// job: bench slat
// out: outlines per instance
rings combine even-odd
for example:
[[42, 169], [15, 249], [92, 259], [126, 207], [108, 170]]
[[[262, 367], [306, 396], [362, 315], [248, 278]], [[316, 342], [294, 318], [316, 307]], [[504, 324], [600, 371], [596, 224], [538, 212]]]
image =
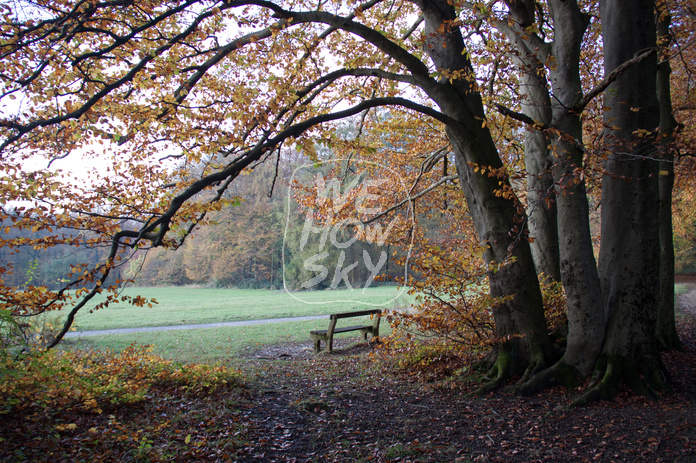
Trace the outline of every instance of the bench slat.
[[[371, 329], [374, 327], [371, 325], [362, 325], [358, 326], [354, 326], [338, 328], [334, 329], [334, 333], [340, 333], [352, 331], [355, 331], [363, 329]], [[324, 334], [328, 333], [328, 330], [312, 330], [314, 331], [310, 331], [310, 333], [315, 334]]]
[[353, 312], [349, 312], [334, 314], [330, 315], [331, 318], [339, 319], [346, 318], [378, 314], [382, 313], [380, 309], [374, 309], [372, 310], [359, 311]]

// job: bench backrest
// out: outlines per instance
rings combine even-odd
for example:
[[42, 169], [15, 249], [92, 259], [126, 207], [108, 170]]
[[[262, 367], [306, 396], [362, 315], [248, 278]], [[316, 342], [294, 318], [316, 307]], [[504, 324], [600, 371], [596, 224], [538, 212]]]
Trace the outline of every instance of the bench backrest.
[[334, 319], [338, 319], [370, 315], [376, 314], [377, 315], [381, 315], [381, 309], [374, 309], [372, 310], [368, 310], [352, 312], [348, 312], [335, 314], [330, 315], [330, 318]]

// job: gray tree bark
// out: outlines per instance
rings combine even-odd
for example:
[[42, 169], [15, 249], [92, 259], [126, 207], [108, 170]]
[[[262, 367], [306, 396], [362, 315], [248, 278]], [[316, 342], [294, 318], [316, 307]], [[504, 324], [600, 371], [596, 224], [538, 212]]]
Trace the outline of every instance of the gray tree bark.
[[601, 350], [605, 329], [605, 322], [600, 285], [590, 232], [589, 209], [584, 180], [581, 176], [583, 163], [581, 110], [572, 110], [583, 96], [579, 68], [581, 43], [589, 21], [581, 12], [576, 1], [549, 0], [555, 33], [553, 49], [556, 65], [549, 73], [554, 97], [552, 126], [556, 131], [552, 140], [553, 151], [556, 157], [553, 169], [556, 191], [562, 279], [567, 298], [569, 329], [567, 347], [562, 362], [574, 368], [583, 376], [589, 375]]
[[[622, 379], [638, 393], [651, 394], [653, 387], [664, 385], [663, 369], [656, 349], [655, 326], [659, 294], [660, 255], [658, 221], [658, 163], [654, 132], [660, 123], [656, 87], [657, 58], [653, 55], [627, 69], [606, 90], [604, 100], [605, 144], [606, 158], [602, 189], [601, 244], [599, 267], [608, 322], [604, 345], [597, 370], [598, 383], [579, 398], [577, 403], [613, 395]], [[653, 0], [627, 2], [620, 0], [604, 0], [600, 3], [602, 23], [605, 73], [608, 73], [640, 51], [657, 46]]]
[[[567, 299], [569, 328], [566, 351], [561, 361], [519, 388], [520, 392], [529, 393], [555, 382], [569, 383], [578, 373], [588, 377], [601, 350], [604, 335], [605, 321], [599, 281], [590, 232], [589, 210], [584, 179], [581, 175], [583, 162], [581, 108], [573, 110], [582, 98], [582, 92], [579, 65], [581, 43], [589, 21], [580, 10], [576, 1], [550, 0], [549, 5], [555, 31], [554, 42], [550, 45], [529, 33], [517, 33], [502, 25], [508, 36], [517, 38], [518, 58], [531, 68], [540, 59], [555, 64], [548, 70], [553, 96], [553, 101], [545, 84], [533, 87], [539, 95], [543, 92], [551, 105], [550, 121], [545, 124], [550, 127], [548, 139], [552, 149], [547, 159], [551, 162], [557, 209], [557, 235], [560, 257], [560, 272]], [[519, 25], [533, 23], [534, 16], [526, 18], [517, 12], [521, 2], [507, 2], [513, 16]], [[536, 119], [535, 115], [524, 108], [525, 114]], [[525, 54], [532, 48], [536, 53]], [[536, 101], [543, 101], [540, 95]]]
[[[437, 91], [430, 91], [429, 95], [445, 114], [460, 122], [460, 126], [446, 128], [454, 153], [461, 186], [480, 241], [485, 245], [484, 259], [489, 268], [490, 291], [492, 296], [506, 298], [493, 309], [498, 337], [508, 340], [500, 346], [494, 368], [495, 384], [505, 379], [521, 367], [526, 367], [527, 376], [548, 365], [552, 357], [543, 311], [543, 304], [529, 244], [524, 230], [525, 216], [524, 208], [514, 195], [507, 179], [489, 175], [490, 169], [500, 169], [503, 165], [488, 128], [484, 126], [485, 114], [481, 98], [467, 78], [450, 82], [443, 80]], [[473, 68], [465, 52], [463, 39], [458, 28], [448, 27], [448, 23], [456, 19], [455, 9], [447, 0], [417, 1], [424, 15], [427, 39], [425, 49], [438, 70], [462, 70], [473, 77]], [[475, 171], [476, 167], [486, 167], [487, 172]], [[505, 195], [497, 195], [496, 191], [505, 191]]]
[[[527, 210], [532, 253], [537, 272], [542, 274], [554, 281], [561, 281], [561, 276], [554, 182], [551, 170], [552, 161], [549, 150], [549, 139], [543, 130], [527, 126], [525, 130], [525, 166], [527, 173]], [[522, 113], [545, 126], [550, 126], [552, 116], [551, 101], [545, 76], [544, 65], [540, 58], [541, 51], [536, 49], [527, 42], [520, 33], [505, 25], [500, 28], [515, 47], [518, 53], [512, 57], [519, 72], [519, 79]], [[507, 4], [514, 19], [522, 29], [535, 23], [535, 6], [532, 0], [517, 1], [513, 2], [508, 0]]]

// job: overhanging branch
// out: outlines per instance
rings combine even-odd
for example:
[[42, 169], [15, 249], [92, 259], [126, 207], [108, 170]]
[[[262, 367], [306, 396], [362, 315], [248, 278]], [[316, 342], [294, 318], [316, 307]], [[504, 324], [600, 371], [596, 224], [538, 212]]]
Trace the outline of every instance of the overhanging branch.
[[568, 109], [568, 112], [577, 114], [581, 113], [588, 104], [596, 97], [605, 90], [624, 72], [632, 66], [641, 62], [650, 57], [658, 52], [658, 48], [652, 48], [636, 53], [633, 58], [623, 63], [610, 72], [600, 83], [591, 90], [576, 104], [572, 107]]
[[320, 124], [353, 116], [371, 108], [386, 106], [396, 106], [406, 108], [431, 117], [449, 126], [456, 127], [460, 126], [459, 122], [431, 108], [403, 98], [395, 97], [386, 97], [367, 100], [345, 110], [316, 116], [289, 126], [282, 130], [276, 135], [258, 144], [239, 156], [224, 169], [202, 178], [193, 183], [180, 194], [173, 198], [167, 211], [140, 231], [140, 236], [143, 237], [147, 234], [156, 233], [156, 238], [152, 241], [154, 247], [162, 244], [166, 234], [169, 230], [171, 221], [180, 208], [191, 198], [205, 189], [211, 186], [237, 176], [248, 166], [261, 158], [264, 154], [277, 148], [278, 145], [288, 139], [298, 137], [308, 130]]

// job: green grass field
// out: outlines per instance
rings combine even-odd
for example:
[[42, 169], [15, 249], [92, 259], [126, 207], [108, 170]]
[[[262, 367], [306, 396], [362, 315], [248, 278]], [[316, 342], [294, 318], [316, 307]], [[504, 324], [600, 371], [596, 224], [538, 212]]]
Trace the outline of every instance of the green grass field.
[[[230, 362], [245, 353], [250, 353], [266, 345], [272, 345], [285, 342], [304, 343], [307, 350], [311, 350], [313, 345], [309, 335], [310, 330], [328, 328], [328, 318], [319, 320], [286, 322], [238, 327], [224, 327], [203, 329], [145, 332], [122, 334], [116, 334], [65, 339], [60, 345], [65, 349], [108, 349], [121, 350], [134, 343], [153, 346], [153, 352], [162, 357], [185, 363], [203, 363]], [[356, 331], [335, 336], [338, 339], [359, 339]], [[380, 335], [387, 335], [392, 332], [387, 322], [380, 325]], [[369, 323], [368, 319], [356, 323]], [[350, 319], [352, 324], [354, 319]]]
[[[330, 302], [346, 295], [338, 291], [324, 291], [302, 294], [304, 299], [318, 304], [310, 304], [298, 301], [289, 295], [278, 291], [168, 287], [164, 288], [134, 288], [128, 290], [128, 294], [158, 299], [159, 303], [152, 308], [141, 308], [120, 304], [90, 314], [88, 307], [76, 316], [76, 326], [81, 330], [91, 330], [185, 324], [190, 324], [328, 314], [348, 310], [353, 307], [364, 309], [356, 304]], [[152, 345], [157, 354], [177, 361], [204, 363], [227, 362], [246, 352], [256, 350], [262, 346], [286, 342], [305, 343], [309, 350], [312, 346], [308, 331], [316, 329], [325, 329], [328, 325], [328, 319], [320, 319], [235, 327], [116, 334], [66, 339], [62, 342], [62, 348], [122, 349], [134, 343]], [[393, 299], [398, 293], [397, 287], [379, 287], [370, 289], [364, 294], [365, 300], [375, 303]], [[413, 296], [403, 295], [394, 302], [386, 304], [384, 308], [404, 307], [413, 303]], [[675, 288], [676, 295], [688, 291], [689, 285], [679, 284]], [[379, 334], [388, 335], [391, 331], [389, 325], [383, 322]], [[360, 324], [370, 322], [366, 319], [349, 319]], [[345, 334], [339, 337], [356, 337], [354, 332]]]
[[[151, 308], [134, 306], [122, 303], [90, 313], [89, 306], [81, 310], [77, 315], [73, 326], [77, 331], [206, 323], [315, 315], [323, 315], [355, 309], [360, 310], [370, 308], [393, 308], [408, 305], [412, 299], [406, 295], [399, 297], [400, 291], [396, 286], [383, 286], [368, 289], [363, 293], [359, 290], [352, 291], [344, 290], [307, 292], [289, 294], [281, 291], [236, 289], [217, 289], [182, 287], [140, 288], [129, 288], [123, 293], [132, 296], [138, 295], [150, 299], [155, 299], [158, 303]], [[373, 304], [377, 306], [366, 306], [350, 300]], [[97, 300], [93, 305], [101, 301]]]
[[[396, 287], [369, 288], [363, 295], [358, 291], [351, 293], [346, 290], [300, 293], [304, 303], [284, 292], [263, 290], [213, 289], [180, 287], [127, 289], [127, 294], [157, 299], [158, 303], [151, 308], [119, 304], [90, 313], [87, 307], [76, 316], [75, 327], [78, 331], [207, 323], [315, 315], [327, 315], [326, 319], [300, 321], [233, 327], [114, 334], [64, 339], [61, 345], [66, 349], [111, 349], [120, 350], [134, 343], [152, 345], [156, 354], [181, 362], [213, 363], [232, 359], [247, 351], [282, 342], [304, 342], [309, 350], [312, 346], [308, 331], [315, 329], [327, 329], [329, 313], [374, 308], [347, 301], [350, 297], [375, 304], [387, 302], [380, 307], [390, 309], [408, 305], [413, 298], [406, 295], [397, 298], [400, 292]], [[350, 319], [350, 324], [370, 324], [369, 318]], [[385, 335], [391, 332], [389, 325], [383, 322], [380, 332]], [[358, 337], [354, 331], [336, 337]]]

